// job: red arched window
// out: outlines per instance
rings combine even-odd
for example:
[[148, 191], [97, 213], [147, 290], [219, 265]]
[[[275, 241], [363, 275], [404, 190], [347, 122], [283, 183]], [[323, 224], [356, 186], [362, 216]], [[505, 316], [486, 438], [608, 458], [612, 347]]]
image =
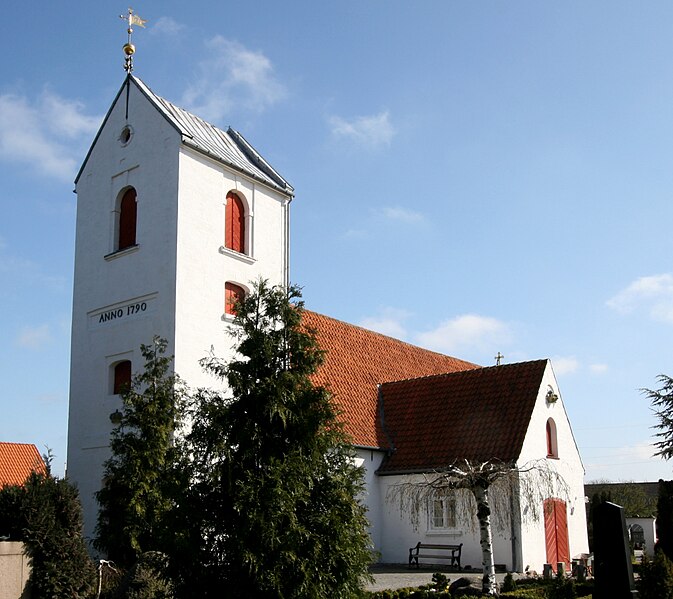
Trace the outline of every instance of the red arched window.
[[120, 203], [119, 214], [118, 245], [117, 250], [121, 250], [136, 245], [136, 229], [137, 213], [136, 192], [134, 188], [129, 188], [125, 193]]
[[114, 368], [113, 394], [121, 394], [131, 388], [132, 369], [132, 363], [128, 360], [117, 363]]
[[225, 230], [225, 247], [240, 253], [245, 253], [245, 211], [243, 202], [237, 194], [230, 192], [227, 195], [225, 221], [226, 219]]
[[558, 458], [557, 432], [555, 423], [553, 419], [549, 418], [546, 424], [547, 457]]
[[236, 315], [235, 308], [236, 303], [244, 298], [245, 294], [245, 290], [240, 286], [234, 283], [226, 282], [225, 287], [225, 313], [234, 316]]

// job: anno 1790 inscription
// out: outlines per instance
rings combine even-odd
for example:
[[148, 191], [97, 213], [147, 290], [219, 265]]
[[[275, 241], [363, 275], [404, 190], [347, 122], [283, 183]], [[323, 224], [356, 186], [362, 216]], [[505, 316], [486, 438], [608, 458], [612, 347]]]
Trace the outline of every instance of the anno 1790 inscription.
[[147, 314], [152, 310], [154, 302], [156, 296], [153, 295], [135, 299], [123, 304], [97, 310], [89, 314], [89, 327], [92, 328], [105, 325], [134, 319]]
[[140, 302], [115, 309], [109, 310], [100, 314], [98, 321], [99, 324], [113, 320], [120, 319], [126, 316], [130, 316], [137, 313], [145, 312], [147, 309], [147, 302]]

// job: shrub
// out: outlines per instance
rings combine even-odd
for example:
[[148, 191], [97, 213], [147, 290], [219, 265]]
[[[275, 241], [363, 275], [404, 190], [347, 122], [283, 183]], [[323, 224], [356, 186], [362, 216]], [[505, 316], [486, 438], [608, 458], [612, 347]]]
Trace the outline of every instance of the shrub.
[[448, 590], [449, 585], [449, 581], [448, 577], [443, 574], [438, 572], [432, 574], [432, 583], [431, 587], [435, 589], [435, 591], [439, 592]]
[[546, 595], [546, 589], [542, 587], [536, 588], [520, 588], [513, 591], [504, 592], [500, 595], [503, 597], [510, 597], [518, 599], [545, 599]]
[[159, 552], [150, 551], [141, 555], [137, 562], [123, 579], [117, 593], [117, 597], [125, 599], [173, 599], [175, 595], [172, 584], [167, 574], [168, 560], [167, 556]]
[[655, 555], [654, 560], [645, 559], [642, 564], [638, 586], [641, 599], [673, 599], [673, 564], [662, 550], [658, 550]]
[[31, 561], [31, 571], [29, 586], [34, 597], [68, 597], [74, 599], [84, 598], [94, 589], [96, 577], [94, 566], [88, 555], [81, 533], [82, 521], [81, 507], [77, 490], [67, 480], [54, 477], [50, 474], [33, 472], [22, 486], [5, 486], [0, 491], [0, 522], [12, 522], [9, 532], [18, 540], [23, 541]]
[[503, 584], [501, 590], [503, 592], [510, 592], [516, 590], [516, 584], [513, 577], [511, 573], [507, 573], [504, 579]]
[[547, 599], [576, 599], [577, 595], [574, 580], [566, 578], [562, 576], [558, 576], [550, 582], [548, 586], [546, 595]]

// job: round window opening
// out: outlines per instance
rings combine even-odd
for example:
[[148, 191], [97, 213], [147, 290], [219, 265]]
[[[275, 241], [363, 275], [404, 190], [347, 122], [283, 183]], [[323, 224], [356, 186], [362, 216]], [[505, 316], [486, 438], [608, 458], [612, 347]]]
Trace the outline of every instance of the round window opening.
[[119, 139], [122, 145], [124, 146], [128, 144], [131, 140], [133, 133], [132, 128], [129, 126], [125, 126], [121, 132]]

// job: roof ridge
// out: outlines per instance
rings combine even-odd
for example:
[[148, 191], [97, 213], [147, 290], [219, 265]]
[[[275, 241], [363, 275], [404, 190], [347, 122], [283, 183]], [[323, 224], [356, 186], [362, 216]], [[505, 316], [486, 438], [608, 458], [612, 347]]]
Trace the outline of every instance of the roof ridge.
[[434, 354], [442, 357], [449, 358], [471, 366], [475, 368], [466, 368], [466, 370], [476, 369], [484, 367], [460, 358], [429, 349], [423, 347], [373, 330], [360, 325], [355, 324], [305, 308], [304, 312], [310, 313], [315, 315], [341, 324], [352, 328], [361, 330], [369, 334], [378, 336], [415, 349]]
[[[159, 103], [166, 106], [157, 106], [171, 121], [184, 136], [188, 137], [192, 141], [189, 145], [202, 152], [228, 164], [235, 168], [242, 168], [219, 153], [213, 152], [213, 148], [203, 146], [208, 140], [202, 140], [196, 131], [185, 130], [189, 125], [188, 119], [192, 119], [206, 130], [210, 130], [217, 138], [226, 139], [233, 143], [249, 162], [261, 172], [267, 179], [266, 183], [281, 189], [286, 193], [293, 193], [294, 189], [290, 183], [282, 177], [240, 133], [229, 126], [225, 130], [183, 107], [159, 95], [138, 77], [131, 75], [131, 79], [135, 82]], [[170, 113], [171, 109], [183, 117], [179, 119]], [[252, 172], [246, 173], [255, 178], [262, 179], [259, 175]]]
[[548, 358], [543, 359], [531, 360], [526, 361], [506, 364], [487, 366], [478, 366], [475, 368], [468, 368], [451, 372], [427, 375], [402, 379], [381, 383], [381, 385], [390, 385], [424, 379], [437, 379], [454, 375], [459, 375], [467, 373], [476, 373], [475, 374], [495, 369], [510, 369], [513, 367], [521, 367], [525, 365], [530, 365], [538, 363], [549, 362]]

